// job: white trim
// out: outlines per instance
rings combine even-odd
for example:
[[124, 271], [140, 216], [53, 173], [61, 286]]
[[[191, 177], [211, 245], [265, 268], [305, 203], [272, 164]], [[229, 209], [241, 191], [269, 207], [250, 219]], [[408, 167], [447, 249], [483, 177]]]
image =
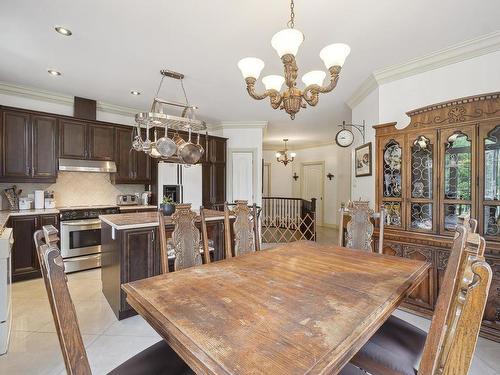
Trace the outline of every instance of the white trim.
[[[9, 95], [13, 95], [60, 104], [69, 106], [73, 106], [74, 102], [74, 97], [69, 95], [57, 93], [46, 90], [33, 88], [0, 81], [0, 93]], [[133, 116], [142, 110], [116, 105], [99, 101], [97, 104], [97, 110], [104, 112], [129, 116]]]
[[351, 109], [357, 105], [377, 87], [383, 84], [425, 72], [480, 56], [500, 50], [500, 30], [450, 46], [450, 47], [436, 51], [421, 57], [412, 59], [404, 63], [392, 65], [386, 68], [374, 71], [356, 90], [346, 102]]
[[356, 90], [348, 99], [345, 103], [352, 109], [363, 101], [372, 91], [378, 87], [377, 80], [372, 72], [367, 78]]
[[209, 125], [209, 130], [214, 131], [224, 129], [247, 129], [251, 128], [260, 129], [266, 129], [268, 125], [268, 121], [249, 121], [233, 122], [223, 121], [217, 124], [213, 124]]
[[[332, 140], [327, 142], [307, 143], [301, 143], [292, 147], [288, 146], [288, 151], [294, 151], [307, 149], [314, 148], [329, 146], [337, 146], [333, 138]], [[270, 144], [266, 144], [264, 145], [263, 146], [263, 151], [276, 151], [283, 148], [283, 145], [277, 144], [276, 145]]]

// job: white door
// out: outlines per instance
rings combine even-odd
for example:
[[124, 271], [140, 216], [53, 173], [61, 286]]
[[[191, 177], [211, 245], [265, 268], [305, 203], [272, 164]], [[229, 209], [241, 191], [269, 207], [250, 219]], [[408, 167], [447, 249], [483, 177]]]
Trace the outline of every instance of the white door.
[[232, 165], [232, 198], [233, 202], [237, 200], [247, 200], [249, 204], [253, 203], [254, 192], [253, 185], [253, 152], [243, 152], [235, 151], [231, 153]]
[[270, 191], [271, 171], [271, 167], [270, 163], [264, 163], [263, 170], [263, 196], [266, 197], [270, 197], [271, 192]]
[[317, 225], [322, 225], [323, 211], [323, 200], [324, 166], [321, 162], [316, 164], [303, 164], [302, 168], [303, 172], [301, 177], [302, 179], [302, 189], [301, 198], [307, 200], [311, 200], [311, 198], [316, 198], [316, 221]]

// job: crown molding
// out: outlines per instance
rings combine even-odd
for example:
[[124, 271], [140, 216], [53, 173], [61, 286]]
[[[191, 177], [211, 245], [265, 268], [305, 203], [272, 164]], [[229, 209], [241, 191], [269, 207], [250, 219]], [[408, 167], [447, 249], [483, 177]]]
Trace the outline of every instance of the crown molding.
[[371, 73], [367, 78], [349, 98], [346, 102], [348, 106], [352, 109], [363, 101], [372, 91], [378, 87], [378, 83], [373, 73]]
[[500, 31], [496, 31], [491, 33], [456, 44], [447, 48], [436, 51], [418, 58], [412, 59], [404, 63], [392, 65], [386, 68], [374, 71], [359, 87], [351, 96], [347, 101], [347, 103], [351, 109], [357, 105], [373, 91], [377, 86], [397, 80], [432, 70], [449, 65], [498, 51], [500, 50]]
[[[46, 90], [33, 88], [0, 81], [0, 93], [2, 94], [19, 96], [37, 100], [70, 106], [74, 106], [74, 97], [69, 95], [57, 93]], [[116, 105], [99, 101], [97, 103], [97, 110], [104, 112], [128, 116], [135, 116], [140, 110], [134, 108]]]
[[208, 125], [209, 130], [214, 131], [224, 129], [266, 129], [268, 125], [268, 121], [239, 121], [241, 122], [235, 121], [223, 121], [217, 124]]

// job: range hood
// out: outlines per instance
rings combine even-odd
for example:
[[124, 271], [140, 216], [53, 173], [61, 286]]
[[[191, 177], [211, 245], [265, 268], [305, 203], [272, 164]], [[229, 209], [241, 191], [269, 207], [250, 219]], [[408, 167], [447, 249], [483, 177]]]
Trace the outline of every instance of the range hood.
[[59, 171], [89, 172], [114, 173], [117, 171], [115, 161], [99, 161], [89, 160], [75, 159], [71, 159], [59, 158]]

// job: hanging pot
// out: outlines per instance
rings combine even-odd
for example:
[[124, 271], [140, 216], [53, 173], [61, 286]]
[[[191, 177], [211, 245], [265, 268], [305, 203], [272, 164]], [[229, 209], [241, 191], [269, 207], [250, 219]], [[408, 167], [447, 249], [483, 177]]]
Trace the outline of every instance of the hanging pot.
[[200, 157], [201, 159], [201, 155], [202, 157], [205, 151], [201, 144], [200, 143], [200, 133], [198, 133], [197, 139], [197, 143], [196, 145], [200, 152]]
[[158, 151], [163, 158], [168, 158], [172, 156], [176, 153], [177, 149], [177, 146], [175, 142], [171, 139], [167, 137], [167, 126], [165, 126], [165, 132], [164, 136], [159, 139], [156, 143], [156, 147]]
[[150, 153], [149, 151], [149, 156], [153, 157], [154, 158], [159, 158], [162, 156], [159, 152], [156, 145], [157, 143], [157, 131], [155, 128], [154, 133], [154, 141], [151, 146]]
[[184, 143], [180, 146], [178, 146], [178, 154], [182, 161], [187, 164], [195, 164], [201, 159], [202, 153], [198, 145], [191, 142], [191, 129], [189, 129], [189, 136], [188, 141]]

